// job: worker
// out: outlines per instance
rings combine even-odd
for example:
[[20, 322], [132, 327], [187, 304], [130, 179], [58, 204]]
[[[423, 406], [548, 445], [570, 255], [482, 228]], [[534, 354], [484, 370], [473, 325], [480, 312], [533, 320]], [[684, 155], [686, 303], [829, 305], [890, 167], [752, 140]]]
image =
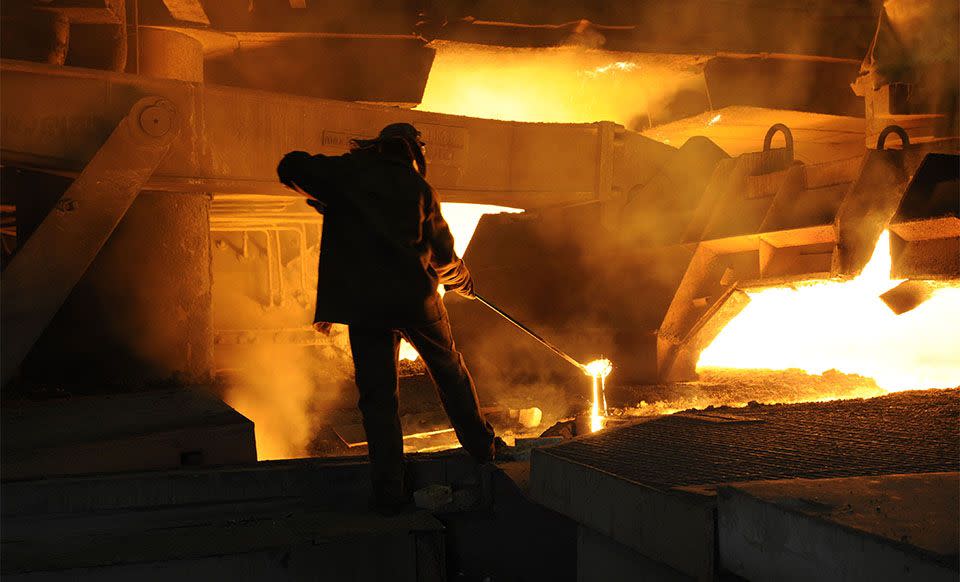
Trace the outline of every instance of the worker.
[[340, 156], [312, 155], [298, 150], [285, 155], [276, 169], [281, 183], [310, 196], [308, 202], [324, 214], [315, 320], [317, 328], [329, 328], [330, 323], [347, 324], [371, 469], [374, 507], [389, 514], [407, 504], [411, 496], [404, 480], [402, 431], [399, 414], [398, 357], [400, 339], [405, 338], [418, 352], [437, 387], [441, 401], [463, 448], [479, 462], [493, 461], [496, 447], [494, 431], [481, 412], [473, 379], [455, 345], [447, 312], [438, 291], [438, 285], [469, 299], [475, 298], [471, 274], [454, 249], [454, 239], [441, 213], [439, 198], [426, 180], [425, 145], [418, 130], [408, 123], [395, 123], [384, 127], [375, 139], [353, 139], [350, 152]]

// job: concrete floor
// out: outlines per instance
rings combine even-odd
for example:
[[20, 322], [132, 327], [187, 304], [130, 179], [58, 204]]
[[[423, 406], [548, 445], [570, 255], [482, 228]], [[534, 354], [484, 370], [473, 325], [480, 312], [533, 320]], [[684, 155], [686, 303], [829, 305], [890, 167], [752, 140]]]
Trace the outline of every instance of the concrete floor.
[[180, 468], [175, 470], [106, 474], [4, 482], [0, 491], [3, 518], [2, 575], [13, 580], [169, 580], [249, 579], [254, 580], [456, 580], [464, 582], [490, 580], [574, 580], [576, 567], [577, 524], [529, 499], [521, 488], [499, 468], [477, 465], [461, 451], [413, 456], [407, 465], [412, 488], [441, 484], [452, 488], [456, 499], [469, 501], [432, 512], [413, 511], [388, 519], [368, 511], [369, 466], [361, 460], [303, 459], [223, 467]]
[[736, 484], [720, 487], [718, 505], [718, 536], [721, 566], [751, 580], [887, 580], [957, 580], [960, 542], [960, 472], [815, 480], [798, 479]]
[[[846, 477], [877, 477], [890, 474], [960, 471], [957, 447], [960, 437], [960, 399], [958, 390], [933, 390], [898, 393], [873, 399], [780, 405], [760, 405], [685, 412], [606, 430], [532, 452], [531, 495], [537, 501], [605, 537], [609, 543], [621, 545], [690, 577], [709, 581], [726, 570], [715, 551], [719, 539], [716, 490], [722, 483]], [[920, 523], [926, 519], [907, 504], [902, 510]]]
[[[368, 511], [369, 468], [363, 458], [321, 458], [211, 466], [182, 465], [157, 471], [113, 467], [87, 475], [42, 475], [0, 483], [3, 560], [0, 573], [13, 580], [104, 579], [296, 579], [324, 575], [329, 579], [499, 581], [644, 579], [653, 581], [815, 578], [836, 579], [956, 579], [958, 534], [958, 390], [905, 392], [876, 399], [702, 410], [646, 419], [534, 450], [531, 457], [480, 467], [461, 451], [409, 456], [410, 487], [449, 486], [457, 502], [428, 513], [416, 511], [385, 519]], [[140, 462], [134, 441], [122, 440], [128, 460]], [[172, 420], [153, 427], [162, 434], [169, 432]], [[93, 406], [84, 419], [100, 413]], [[104, 426], [96, 434], [114, 434]]]

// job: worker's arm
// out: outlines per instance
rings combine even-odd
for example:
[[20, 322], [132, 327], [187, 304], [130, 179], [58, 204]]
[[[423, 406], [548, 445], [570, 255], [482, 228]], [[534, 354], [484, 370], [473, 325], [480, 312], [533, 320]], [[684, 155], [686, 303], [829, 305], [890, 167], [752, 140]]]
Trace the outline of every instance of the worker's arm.
[[[313, 156], [303, 151], [293, 151], [283, 157], [277, 167], [277, 172], [280, 182], [292, 189], [300, 191], [310, 196], [323, 205], [329, 204], [331, 196], [336, 193], [335, 180], [336, 161], [338, 158], [326, 156], [319, 154]], [[307, 201], [313, 206], [318, 206], [312, 201]]]
[[441, 214], [439, 202], [433, 190], [428, 187], [425, 203], [424, 235], [430, 243], [432, 250], [432, 256], [431, 263], [438, 275], [439, 281], [447, 291], [452, 291], [470, 299], [475, 299], [472, 277], [463, 260], [458, 257], [454, 248], [454, 239], [447, 223]]

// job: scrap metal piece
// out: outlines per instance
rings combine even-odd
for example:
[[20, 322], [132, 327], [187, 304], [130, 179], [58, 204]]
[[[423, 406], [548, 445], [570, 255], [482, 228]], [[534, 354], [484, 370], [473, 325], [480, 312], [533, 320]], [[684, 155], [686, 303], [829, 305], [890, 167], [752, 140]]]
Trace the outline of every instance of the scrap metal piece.
[[176, 109], [170, 101], [159, 97], [147, 97], [138, 101], [117, 127], [6, 268], [0, 284], [3, 299], [2, 332], [3, 347], [0, 374], [0, 382], [6, 384], [102, 248], [146, 182], [166, 155], [179, 131], [179, 121]]
[[902, 283], [882, 294], [880, 298], [896, 315], [900, 315], [914, 309], [930, 298], [933, 294], [934, 286], [930, 283], [926, 281], [916, 280], [909, 280]]

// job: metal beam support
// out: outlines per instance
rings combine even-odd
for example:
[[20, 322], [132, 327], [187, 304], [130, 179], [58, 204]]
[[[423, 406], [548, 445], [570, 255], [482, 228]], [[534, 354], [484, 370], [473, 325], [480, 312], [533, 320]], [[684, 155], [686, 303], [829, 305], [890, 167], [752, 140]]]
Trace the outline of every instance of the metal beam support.
[[[425, 134], [430, 181], [444, 201], [486, 203], [529, 209], [591, 202], [600, 199], [598, 188], [614, 192], [648, 182], [673, 156], [676, 149], [610, 124], [542, 124], [468, 118], [429, 112], [311, 98], [164, 79], [2, 60], [0, 125], [3, 129], [2, 160], [6, 164], [60, 173], [78, 172], [137, 96], [161, 95], [176, 103], [184, 123], [183, 132], [147, 186], [153, 190], [290, 195], [276, 179], [276, 163], [287, 151], [300, 150], [335, 155], [346, 152], [352, 138], [374, 136], [385, 124], [401, 121], [413, 123]], [[207, 49], [207, 41], [230, 41], [191, 33]], [[601, 169], [598, 145], [607, 148]]]
[[178, 113], [169, 101], [157, 96], [140, 99], [116, 128], [4, 271], [0, 284], [3, 303], [1, 335], [3, 347], [0, 371], [0, 382], [6, 384], [102, 248], [146, 182], [165, 156], [179, 131]]

